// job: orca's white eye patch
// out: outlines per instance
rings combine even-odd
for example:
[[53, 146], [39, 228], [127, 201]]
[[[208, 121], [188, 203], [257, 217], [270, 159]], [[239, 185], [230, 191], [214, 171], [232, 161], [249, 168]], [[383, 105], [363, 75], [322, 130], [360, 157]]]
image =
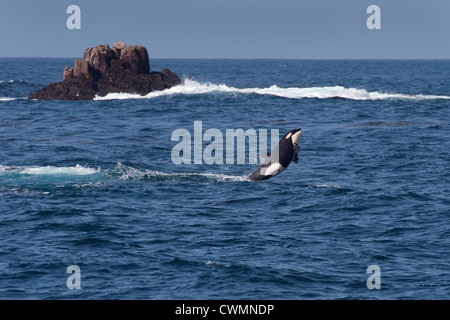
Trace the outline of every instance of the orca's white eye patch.
[[290, 132], [289, 132], [286, 137], [286, 139], [289, 139], [291, 137], [292, 133]]

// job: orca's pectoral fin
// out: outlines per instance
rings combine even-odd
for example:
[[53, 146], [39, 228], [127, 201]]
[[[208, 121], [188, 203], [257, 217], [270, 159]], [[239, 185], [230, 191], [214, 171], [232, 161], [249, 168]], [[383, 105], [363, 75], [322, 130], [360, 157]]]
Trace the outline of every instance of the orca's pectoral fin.
[[296, 153], [300, 152], [301, 149], [299, 145], [295, 143], [293, 144], [293, 148], [295, 152]]
[[295, 153], [293, 160], [293, 162], [297, 164], [299, 160], [298, 155], [298, 153]]

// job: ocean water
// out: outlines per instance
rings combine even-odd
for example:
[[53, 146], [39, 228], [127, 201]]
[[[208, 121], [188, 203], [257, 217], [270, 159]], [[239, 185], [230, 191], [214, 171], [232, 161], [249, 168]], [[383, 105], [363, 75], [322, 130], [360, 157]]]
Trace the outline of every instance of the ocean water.
[[[2, 59], [0, 63], [0, 299], [449, 299], [450, 289], [450, 61], [240, 60], [150, 60], [153, 71], [168, 67], [183, 78], [183, 85], [142, 96], [118, 93], [90, 101], [29, 101], [28, 94], [55, 81], [61, 81], [64, 67], [73, 65], [74, 59]], [[278, 176], [263, 182], [250, 182], [245, 178], [259, 166], [252, 164], [173, 164], [170, 153], [177, 142], [171, 141], [172, 132], [180, 127], [193, 133], [194, 121], [202, 121], [203, 129], [279, 129], [280, 136], [295, 128], [302, 128], [300, 160]], [[67, 268], [73, 265], [80, 267], [80, 289], [69, 290]], [[367, 272], [370, 265], [378, 266], [379, 273]], [[381, 284], [379, 289], [369, 289], [368, 282]]]

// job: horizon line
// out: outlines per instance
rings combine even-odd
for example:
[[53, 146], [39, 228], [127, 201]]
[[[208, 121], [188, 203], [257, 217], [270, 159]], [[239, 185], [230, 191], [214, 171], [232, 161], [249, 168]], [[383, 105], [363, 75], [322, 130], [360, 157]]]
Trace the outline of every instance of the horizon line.
[[[450, 60], [450, 57], [446, 58], [397, 58], [334, 58], [280, 58], [266, 57], [262, 58], [234, 57], [231, 58], [227, 57], [183, 57], [169, 57], [171, 58], [163, 57], [152, 57], [154, 58], [149, 58], [150, 62], [153, 59], [164, 60], [162, 59], [169, 60], [360, 60], [358, 61], [365, 60]], [[83, 57], [72, 56], [74, 57], [54, 56], [0, 56], [0, 59], [15, 59], [13, 58], [22, 59], [78, 59]]]

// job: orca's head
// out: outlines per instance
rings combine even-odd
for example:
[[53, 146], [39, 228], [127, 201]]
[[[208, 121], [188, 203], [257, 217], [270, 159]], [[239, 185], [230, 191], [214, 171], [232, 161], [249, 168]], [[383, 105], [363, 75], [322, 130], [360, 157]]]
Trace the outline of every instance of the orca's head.
[[300, 129], [295, 129], [287, 133], [284, 138], [287, 139], [291, 139], [293, 145], [294, 144], [298, 144], [299, 141], [301, 136], [302, 130], [302, 129], [298, 128]]

